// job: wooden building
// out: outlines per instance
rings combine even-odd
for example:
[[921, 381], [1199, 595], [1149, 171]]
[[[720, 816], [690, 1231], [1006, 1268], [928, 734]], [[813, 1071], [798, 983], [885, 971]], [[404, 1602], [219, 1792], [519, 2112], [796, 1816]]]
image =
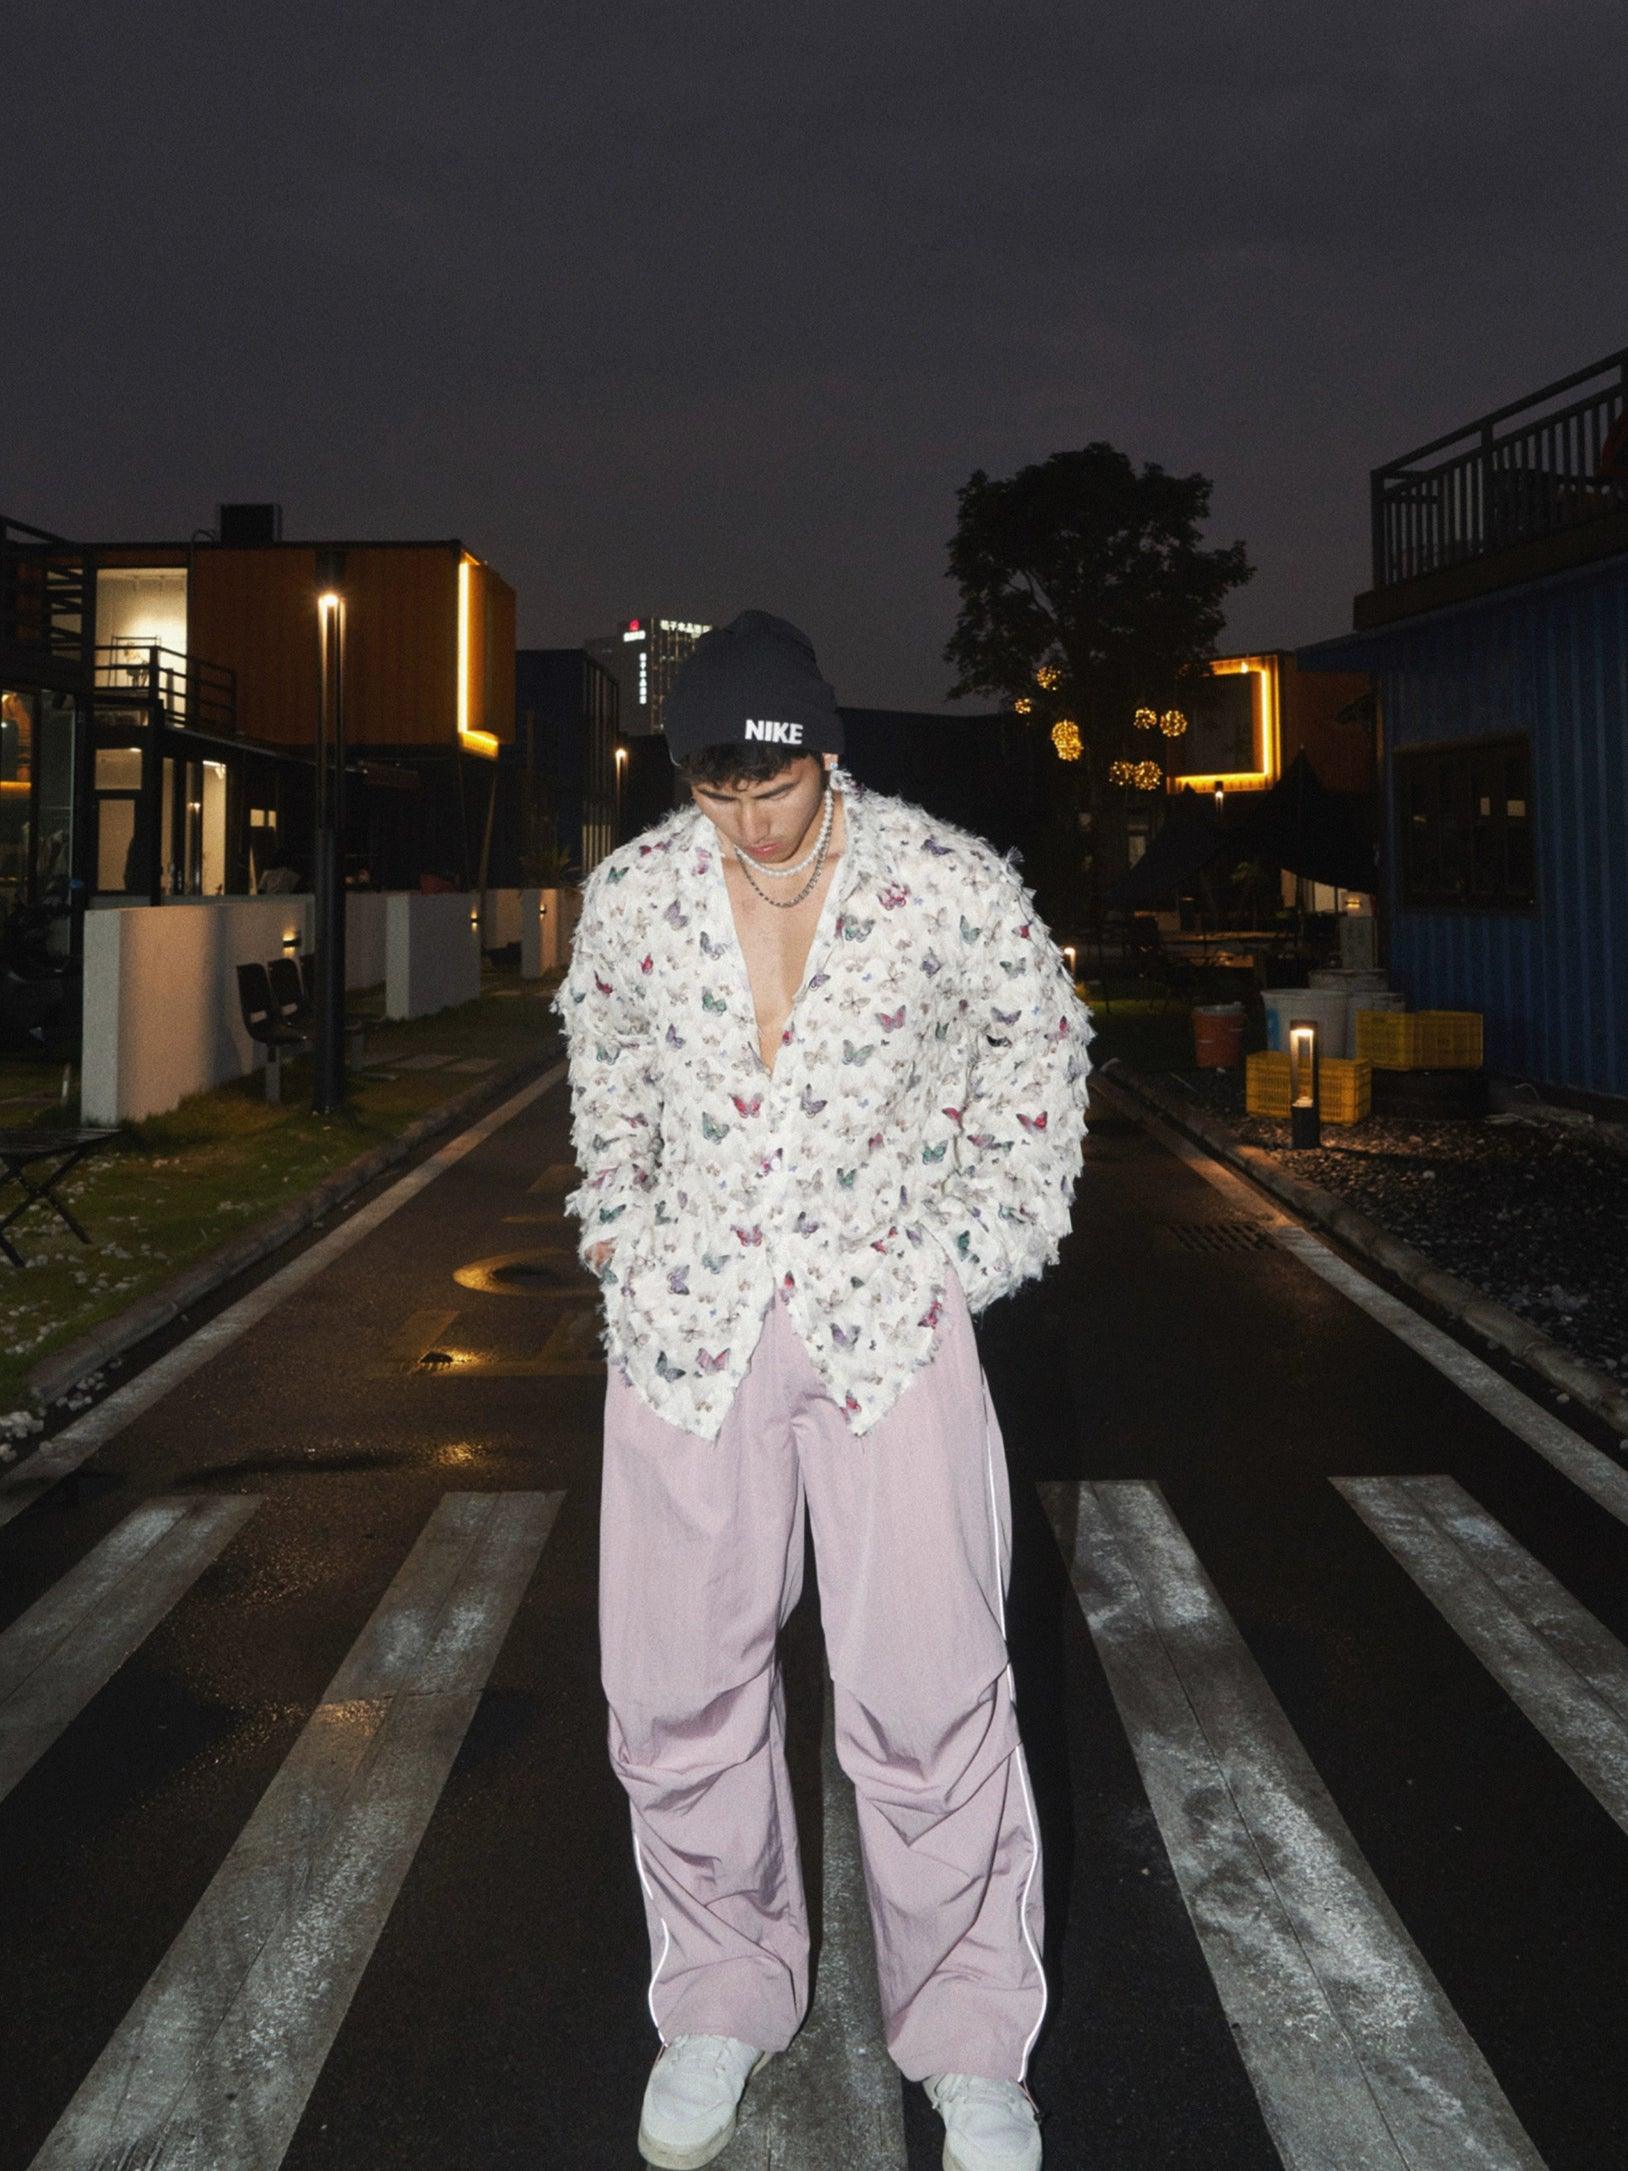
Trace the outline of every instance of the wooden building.
[[499, 752], [514, 741], [515, 606], [512, 588], [459, 541], [283, 541], [276, 507], [221, 507], [218, 533], [188, 542], [94, 545], [97, 775], [92, 891], [158, 898], [256, 889], [273, 867], [309, 875], [310, 759], [317, 733], [317, 598], [321, 584], [337, 578], [345, 599], [344, 714], [353, 785], [345, 846], [349, 869], [387, 887], [413, 886], [426, 875], [467, 887], [489, 880]]

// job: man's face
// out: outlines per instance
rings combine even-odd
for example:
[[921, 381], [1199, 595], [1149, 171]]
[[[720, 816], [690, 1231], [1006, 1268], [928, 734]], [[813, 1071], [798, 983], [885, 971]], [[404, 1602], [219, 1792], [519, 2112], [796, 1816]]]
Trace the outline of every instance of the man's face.
[[730, 845], [738, 844], [764, 865], [793, 860], [806, 849], [823, 814], [822, 757], [806, 754], [794, 757], [780, 774], [766, 781], [748, 781], [716, 785], [692, 784], [693, 798]]

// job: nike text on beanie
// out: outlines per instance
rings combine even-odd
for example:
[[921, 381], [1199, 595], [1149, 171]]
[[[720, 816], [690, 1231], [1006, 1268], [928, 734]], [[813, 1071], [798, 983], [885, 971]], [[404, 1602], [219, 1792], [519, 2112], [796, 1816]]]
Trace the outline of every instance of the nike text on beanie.
[[786, 620], [751, 609], [702, 637], [677, 671], [663, 707], [664, 732], [674, 764], [707, 747], [740, 743], [781, 745], [788, 753], [843, 754], [843, 731], [833, 689], [821, 676], [810, 640]]

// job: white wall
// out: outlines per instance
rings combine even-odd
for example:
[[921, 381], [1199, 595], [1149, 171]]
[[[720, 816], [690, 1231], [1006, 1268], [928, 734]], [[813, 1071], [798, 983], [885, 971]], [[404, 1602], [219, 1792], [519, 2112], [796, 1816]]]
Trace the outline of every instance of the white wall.
[[521, 940], [520, 907], [521, 892], [517, 889], [490, 889], [484, 893], [482, 904], [482, 948], [488, 952]]
[[384, 892], [346, 891], [346, 984], [348, 989], [363, 989], [381, 985], [386, 979], [386, 916], [387, 897]]
[[534, 980], [565, 962], [563, 892], [557, 889], [526, 888], [518, 892], [519, 938], [521, 942], [521, 975]]
[[103, 908], [87, 913], [85, 921], [82, 1082], [82, 1117], [89, 1124], [114, 1124], [168, 1111], [187, 1096], [253, 1070], [262, 1058], [241, 1024], [235, 969], [239, 962], [263, 962], [283, 952], [287, 935], [301, 951], [309, 947], [311, 899], [304, 896], [177, 900], [162, 905]]
[[392, 1018], [411, 1018], [476, 999], [480, 991], [480, 946], [477, 899], [467, 893], [388, 893], [386, 897], [386, 1015]]
[[[82, 1083], [83, 1120], [91, 1124], [114, 1124], [168, 1111], [187, 1096], [257, 1069], [263, 1057], [242, 1027], [234, 967], [311, 947], [314, 901], [307, 893], [288, 896], [174, 899], [158, 906], [95, 903], [85, 916]], [[440, 894], [348, 892], [346, 898], [347, 987], [386, 985], [386, 1015], [407, 1018], [476, 999], [480, 991], [480, 944], [471, 919], [477, 901], [467, 893]], [[544, 919], [564, 938], [571, 893], [564, 893], [565, 910]], [[521, 934], [526, 930], [518, 893], [512, 891]]]

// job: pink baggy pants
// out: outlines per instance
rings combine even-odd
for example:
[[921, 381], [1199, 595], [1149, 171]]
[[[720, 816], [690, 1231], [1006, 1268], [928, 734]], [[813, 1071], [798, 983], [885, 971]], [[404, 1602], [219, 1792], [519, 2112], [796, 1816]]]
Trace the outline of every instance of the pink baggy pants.
[[611, 1366], [606, 1402], [600, 1616], [611, 1762], [628, 1795], [654, 1962], [648, 2002], [660, 2035], [727, 2034], [772, 2051], [787, 2047], [806, 2011], [809, 1939], [787, 1770], [776, 1636], [801, 1594], [804, 1502], [812, 1519], [839, 1760], [854, 1784], [888, 2048], [906, 2078], [953, 2071], [1021, 2081], [1045, 2008], [1038, 1831], [1016, 1723], [1004, 1630], [1011, 1510], [1004, 1451], [963, 1295], [953, 1283], [936, 1354], [865, 1437], [852, 1436], [777, 1298], [719, 1437], [711, 1442], [659, 1419]]

